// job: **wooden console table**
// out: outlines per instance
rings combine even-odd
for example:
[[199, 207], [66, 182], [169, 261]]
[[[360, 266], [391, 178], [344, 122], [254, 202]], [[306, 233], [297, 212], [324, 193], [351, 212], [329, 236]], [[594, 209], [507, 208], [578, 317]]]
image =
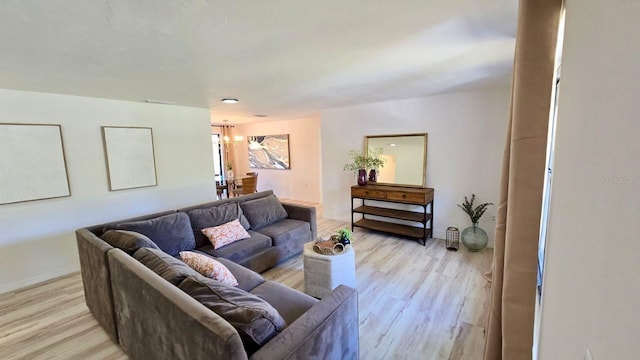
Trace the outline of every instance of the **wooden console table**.
[[[427, 238], [433, 237], [433, 219], [434, 189], [398, 186], [378, 185], [369, 184], [364, 186], [351, 186], [351, 228], [358, 227], [420, 239], [425, 247]], [[414, 205], [422, 206], [422, 212], [394, 209], [386, 207], [366, 205], [365, 200], [374, 200], [379, 202], [396, 203]], [[384, 218], [397, 219], [421, 224], [421, 226], [408, 225], [368, 218], [367, 216], [374, 216]], [[362, 199], [362, 205], [354, 208], [354, 199]], [[355, 212], [363, 215], [360, 220], [354, 221]]]

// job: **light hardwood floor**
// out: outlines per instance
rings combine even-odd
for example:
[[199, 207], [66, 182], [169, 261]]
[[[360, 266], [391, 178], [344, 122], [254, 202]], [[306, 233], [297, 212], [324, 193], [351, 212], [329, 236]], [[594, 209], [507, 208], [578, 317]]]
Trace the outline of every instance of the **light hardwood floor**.
[[[457, 252], [447, 252], [443, 240], [431, 239], [425, 248], [416, 242], [358, 228], [354, 235], [359, 303], [360, 359], [481, 359], [484, 342], [484, 321], [488, 308], [490, 286], [481, 274], [490, 268], [492, 249], [486, 249], [478, 253], [471, 253], [462, 248]], [[90, 314], [85, 305], [80, 275], [76, 273], [41, 284], [9, 293], [0, 296], [0, 359], [127, 359], [126, 355], [110, 340]], [[302, 254], [264, 273], [264, 277], [303, 291], [304, 287]], [[319, 234], [328, 234], [349, 224], [327, 219], [318, 219]]]

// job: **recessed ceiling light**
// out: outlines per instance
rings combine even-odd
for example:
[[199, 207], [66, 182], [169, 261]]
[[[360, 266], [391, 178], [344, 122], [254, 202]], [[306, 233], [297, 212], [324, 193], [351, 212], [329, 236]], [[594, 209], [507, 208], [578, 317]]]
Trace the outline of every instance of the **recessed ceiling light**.
[[394, 147], [398, 145], [394, 143], [390, 143], [389, 146]]
[[221, 101], [224, 103], [234, 104], [239, 102], [239, 100], [234, 98], [223, 98]]
[[268, 117], [268, 115], [257, 114], [253, 116], [255, 117], [259, 117], [264, 118]]

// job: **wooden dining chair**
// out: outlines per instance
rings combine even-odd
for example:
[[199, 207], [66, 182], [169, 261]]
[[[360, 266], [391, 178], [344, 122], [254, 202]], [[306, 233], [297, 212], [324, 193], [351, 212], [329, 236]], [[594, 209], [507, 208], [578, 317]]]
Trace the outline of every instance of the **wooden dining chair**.
[[[216, 192], [218, 199], [222, 199], [222, 195], [226, 192], [228, 191], [226, 182], [220, 181], [215, 181], [216, 185]], [[228, 195], [227, 193], [227, 197], [229, 197]]]
[[234, 191], [234, 195], [236, 196], [249, 194], [257, 192], [257, 178], [258, 180], [257, 174], [256, 176], [252, 176], [246, 177], [241, 179], [241, 186], [237, 187]]
[[[258, 176], [258, 172], [247, 172], [246, 175], [249, 176]], [[238, 189], [242, 188], [242, 184], [241, 183], [239, 184], [235, 184], [235, 188]]]

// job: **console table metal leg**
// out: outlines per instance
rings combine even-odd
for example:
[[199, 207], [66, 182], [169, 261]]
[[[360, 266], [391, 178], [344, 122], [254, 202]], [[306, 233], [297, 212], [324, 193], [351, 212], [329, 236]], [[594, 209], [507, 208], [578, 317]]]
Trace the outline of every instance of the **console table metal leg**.
[[430, 224], [430, 234], [433, 239], [434, 237], [434, 201], [433, 199], [430, 203], [430, 211], [431, 215]]

